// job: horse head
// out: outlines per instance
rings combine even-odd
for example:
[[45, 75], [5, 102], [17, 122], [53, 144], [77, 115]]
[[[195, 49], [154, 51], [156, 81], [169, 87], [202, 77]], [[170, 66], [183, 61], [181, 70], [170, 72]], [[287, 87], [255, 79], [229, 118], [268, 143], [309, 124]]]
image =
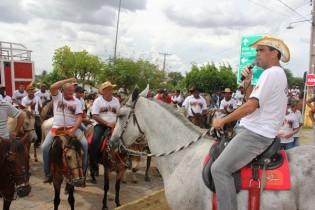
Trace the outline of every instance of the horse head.
[[58, 171], [62, 173], [66, 182], [70, 184], [75, 186], [80, 187], [84, 186], [85, 180], [83, 169], [82, 159], [83, 151], [81, 143], [75, 138], [67, 136], [66, 137], [60, 136], [56, 136], [52, 145], [50, 156], [51, 162], [53, 165], [53, 172]]
[[[143, 136], [143, 132], [142, 132], [137, 120], [135, 113], [135, 108], [137, 101], [140, 97], [146, 97], [149, 91], [149, 86], [148, 84], [145, 90], [143, 90], [139, 95], [139, 88], [136, 86], [131, 96], [128, 100], [125, 105], [118, 110], [117, 117], [118, 119], [114, 130], [111, 137], [110, 141], [113, 148], [114, 149], [118, 148], [118, 146], [126, 145], [130, 145], [137, 139], [142, 136]], [[128, 131], [128, 138], [123, 134]]]
[[23, 197], [28, 196], [31, 190], [31, 188], [29, 182], [30, 175], [29, 170], [29, 160], [30, 158], [28, 153], [24, 145], [20, 140], [16, 139], [12, 139], [7, 143], [10, 144], [9, 148], [6, 153], [5, 156], [7, 162], [8, 170], [9, 175], [14, 184], [15, 190], [16, 192], [19, 197]]
[[[140, 152], [144, 150], [144, 149], [147, 145], [147, 141], [145, 137], [144, 136], [140, 136], [142, 137], [136, 139], [131, 145], [130, 148], [135, 151], [140, 151]], [[131, 155], [132, 169], [131, 167], [132, 172], [135, 172], [139, 170], [140, 168], [140, 164], [141, 156], [133, 154]]]
[[205, 119], [204, 115], [203, 115], [200, 113], [195, 113], [192, 108], [191, 109], [193, 116], [191, 120], [192, 123], [197, 126], [201, 128], [205, 128]]
[[31, 142], [35, 142], [37, 140], [37, 136], [35, 130], [35, 115], [31, 112], [33, 111], [27, 110], [23, 110], [25, 114], [25, 119], [22, 128], [22, 133], [24, 133], [24, 135], [28, 134], [28, 140]]

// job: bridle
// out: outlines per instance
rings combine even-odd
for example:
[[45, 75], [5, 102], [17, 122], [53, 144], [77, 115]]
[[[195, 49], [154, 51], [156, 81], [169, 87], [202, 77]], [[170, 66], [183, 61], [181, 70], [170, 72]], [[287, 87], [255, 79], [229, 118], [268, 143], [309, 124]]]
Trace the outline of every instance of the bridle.
[[[79, 162], [81, 158], [79, 156], [77, 151], [75, 151], [77, 163], [76, 166], [77, 167], [71, 168], [67, 158], [67, 152], [72, 149], [73, 149], [69, 144], [69, 140], [64, 137], [60, 136], [60, 138], [65, 138], [66, 143], [63, 149], [63, 155], [62, 153], [63, 162], [65, 163], [66, 167], [66, 168], [68, 170], [62, 171], [67, 173], [64, 175], [64, 181], [65, 180], [68, 184], [75, 185], [73, 184], [79, 181], [85, 179], [83, 171], [83, 166], [79, 166], [80, 164]], [[80, 172], [77, 175], [76, 171]], [[80, 178], [75, 178], [76, 176], [76, 175]], [[65, 175], [69, 175], [67, 176], [65, 176]]]
[[[18, 156], [18, 154], [12, 151], [12, 144], [11, 140], [0, 137], [0, 141], [6, 142], [6, 143], [10, 144], [10, 150], [5, 152], [5, 161], [7, 161], [7, 167], [9, 175], [14, 185], [14, 195], [12, 199], [9, 199], [3, 196], [4, 195], [0, 192], [4, 200], [8, 201], [12, 201], [17, 199], [17, 193], [18, 189], [23, 188], [21, 187], [29, 186], [29, 178], [31, 175], [31, 173], [27, 172], [25, 167], [25, 163], [22, 161], [23, 157], [18, 159], [19, 162], [22, 167], [22, 173], [18, 174], [14, 173], [13, 166], [13, 162], [15, 162], [16, 158], [13, 158], [13, 156]], [[22, 179], [24, 181], [20, 184], [17, 184], [18, 181]]]
[[133, 120], [134, 124], [136, 124], [140, 133], [140, 134], [136, 139], [134, 142], [138, 140], [138, 142], [145, 137], [144, 132], [142, 131], [136, 116], [135, 111], [135, 107], [138, 100], [140, 96], [139, 95], [133, 103], [133, 105], [126, 104], [125, 106], [130, 107], [131, 109], [127, 117], [126, 116], [127, 120], [123, 127], [122, 131], [118, 138], [119, 142], [119, 149], [123, 148], [122, 149], [127, 151], [128, 152], [136, 154], [140, 156], [155, 157], [160, 157], [170, 155], [182, 150], [188, 147], [196, 142], [205, 136], [210, 132], [210, 130], [206, 130], [203, 134], [200, 135], [195, 139], [177, 149], [165, 153], [159, 154], [152, 154], [144, 152], [141, 152], [130, 149], [130, 146], [126, 146], [124, 141], [123, 139], [123, 135], [125, 132], [130, 120], [130, 117], [133, 116]]

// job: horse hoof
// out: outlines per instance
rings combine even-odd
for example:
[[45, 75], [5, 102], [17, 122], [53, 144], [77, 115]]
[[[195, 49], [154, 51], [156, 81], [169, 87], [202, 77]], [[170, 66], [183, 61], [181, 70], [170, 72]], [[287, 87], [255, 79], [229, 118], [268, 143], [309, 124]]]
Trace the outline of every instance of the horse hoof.
[[132, 183], [137, 184], [138, 184], [138, 181], [137, 180], [133, 180]]
[[145, 177], [145, 181], [148, 182], [150, 182], [150, 178], [149, 177]]
[[103, 207], [102, 210], [108, 210], [108, 207]]
[[39, 159], [35, 158], [35, 162], [38, 162], [38, 160]]
[[128, 182], [124, 180], [123, 179], [122, 183], [125, 184]]

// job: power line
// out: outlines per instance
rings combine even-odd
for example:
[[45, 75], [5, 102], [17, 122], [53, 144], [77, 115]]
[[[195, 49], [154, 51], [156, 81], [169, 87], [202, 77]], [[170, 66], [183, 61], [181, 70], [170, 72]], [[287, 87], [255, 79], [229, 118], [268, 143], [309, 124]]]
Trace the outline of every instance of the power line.
[[286, 4], [282, 1], [281, 0], [277, 0], [280, 2], [285, 5], [285, 6], [291, 10], [295, 13], [298, 14], [298, 15], [312, 24], [312, 22], [297, 12]]

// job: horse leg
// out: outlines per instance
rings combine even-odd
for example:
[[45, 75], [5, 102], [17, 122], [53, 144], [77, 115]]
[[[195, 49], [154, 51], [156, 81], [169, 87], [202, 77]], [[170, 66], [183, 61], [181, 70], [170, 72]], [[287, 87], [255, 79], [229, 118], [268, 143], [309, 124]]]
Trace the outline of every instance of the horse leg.
[[121, 177], [122, 177], [126, 169], [124, 167], [121, 171], [117, 172], [116, 178], [115, 189], [115, 202], [117, 207], [118, 207], [122, 204], [120, 204], [120, 200], [119, 196], [120, 190]]
[[34, 156], [35, 162], [39, 162], [38, 161], [36, 150], [37, 146], [36, 143], [33, 143], [34, 152]]
[[71, 210], [74, 210], [74, 206], [75, 200], [73, 193], [74, 195], [74, 186], [67, 183], [66, 182], [66, 186], [67, 188], [69, 193], [68, 198], [68, 202], [71, 208]]
[[104, 190], [103, 205], [102, 210], [108, 210], [107, 203], [107, 193], [109, 189], [109, 173], [111, 172], [104, 168]]
[[[54, 210], [58, 210], [58, 207], [60, 203], [60, 195], [61, 185], [62, 181], [62, 175], [58, 174], [54, 174], [53, 178], [53, 182], [55, 194], [54, 201]], [[57, 177], [55, 176], [59, 176], [57, 175], [61, 176], [61, 177]]]
[[150, 182], [149, 171], [150, 166], [151, 162], [151, 157], [147, 157], [147, 161], [145, 175], [145, 181]]
[[8, 200], [3, 199], [3, 210], [9, 210], [10, 209], [11, 201], [6, 201]]

